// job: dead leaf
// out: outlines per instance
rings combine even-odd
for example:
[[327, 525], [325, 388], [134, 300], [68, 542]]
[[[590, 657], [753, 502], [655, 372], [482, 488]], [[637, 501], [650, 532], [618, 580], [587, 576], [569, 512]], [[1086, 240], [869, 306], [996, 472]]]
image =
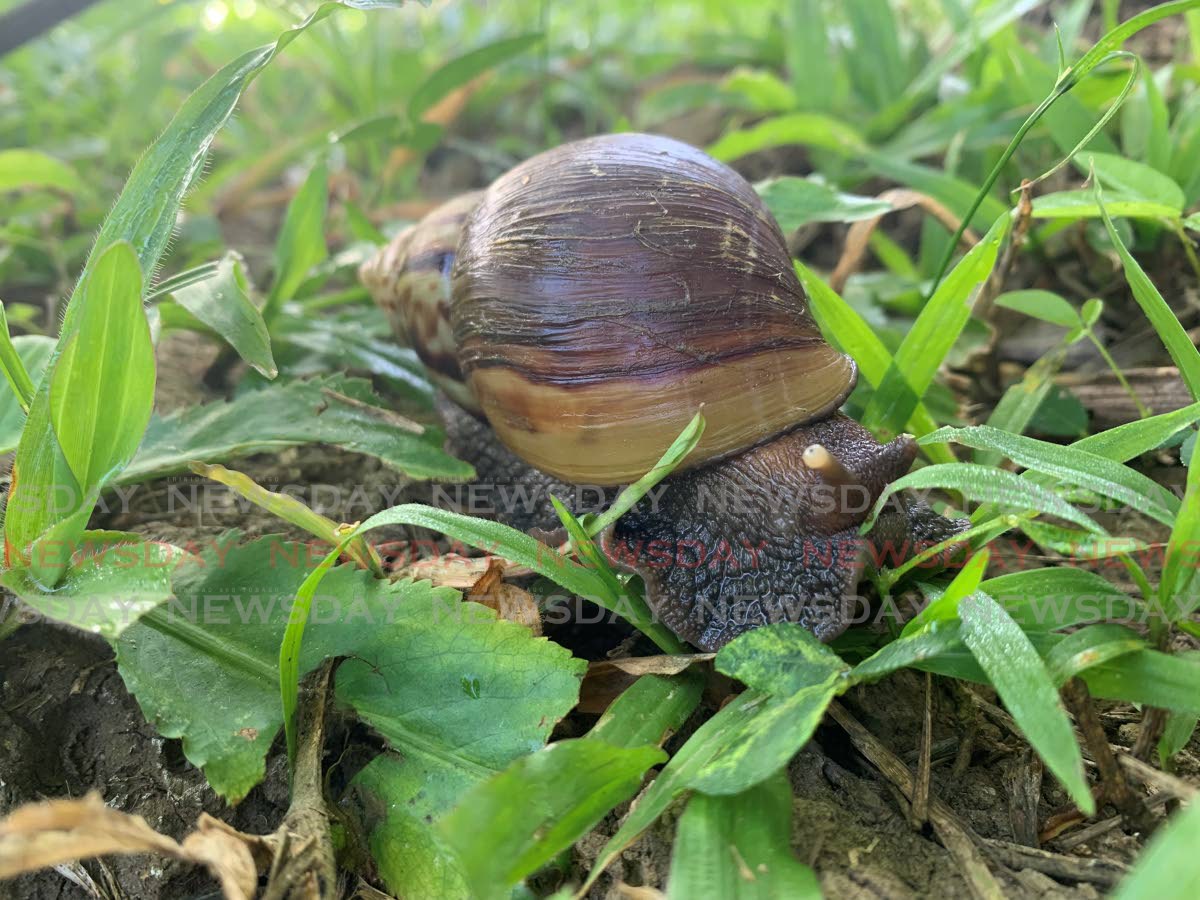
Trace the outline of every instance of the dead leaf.
[[264, 839], [244, 835], [207, 815], [202, 815], [197, 824], [197, 830], [187, 836], [182, 845], [151, 828], [143, 818], [107, 807], [97, 792], [90, 792], [82, 799], [59, 799], [20, 806], [0, 822], [0, 879], [11, 878], [21, 874], [82, 859], [106, 855], [154, 853], [205, 866], [219, 883], [226, 900], [251, 900], [257, 888], [258, 874], [254, 850]]
[[487, 569], [468, 593], [467, 599], [495, 610], [501, 618], [527, 627], [535, 636], [542, 636], [541, 613], [533, 596], [527, 591], [514, 585], [504, 583], [502, 579], [505, 571], [505, 561], [492, 557]]
[[591, 663], [582, 683], [578, 711], [587, 714], [602, 714], [615, 699], [641, 676], [649, 674], [668, 676], [678, 674], [693, 665], [714, 659], [715, 653], [679, 655], [661, 655], [600, 661]]

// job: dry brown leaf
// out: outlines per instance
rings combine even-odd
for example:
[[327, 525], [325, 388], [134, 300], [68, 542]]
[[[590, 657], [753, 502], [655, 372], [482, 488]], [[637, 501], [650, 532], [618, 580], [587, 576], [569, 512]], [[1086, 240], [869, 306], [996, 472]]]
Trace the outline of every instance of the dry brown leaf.
[[528, 591], [502, 581], [505, 570], [505, 561], [492, 557], [484, 573], [470, 589], [467, 599], [495, 610], [501, 618], [524, 626], [536, 636], [542, 636], [542, 624], [540, 611], [534, 598]]
[[643, 675], [675, 675], [695, 664], [713, 659], [716, 654], [689, 654], [685, 655], [661, 655], [600, 661], [591, 663], [581, 685], [580, 699], [577, 709], [584, 714], [602, 714], [617, 697]]
[[151, 828], [142, 817], [108, 808], [96, 792], [89, 792], [83, 799], [58, 799], [21, 806], [0, 822], [0, 880], [75, 860], [107, 855], [154, 853], [206, 866], [219, 883], [227, 900], [251, 900], [257, 888], [258, 872], [252, 849], [261, 839], [244, 835], [206, 815], [202, 815], [195, 831], [187, 836], [182, 845]]
[[[847, 280], [858, 268], [866, 251], [870, 237], [885, 214], [856, 222], [848, 230], [842, 255], [829, 280], [829, 286], [840, 294]], [[961, 222], [949, 209], [933, 198], [920, 192], [899, 188], [885, 191], [879, 194], [877, 199], [890, 204], [893, 212], [918, 206], [934, 217], [953, 233]], [[978, 242], [978, 236], [968, 228], [961, 239], [969, 246]]]

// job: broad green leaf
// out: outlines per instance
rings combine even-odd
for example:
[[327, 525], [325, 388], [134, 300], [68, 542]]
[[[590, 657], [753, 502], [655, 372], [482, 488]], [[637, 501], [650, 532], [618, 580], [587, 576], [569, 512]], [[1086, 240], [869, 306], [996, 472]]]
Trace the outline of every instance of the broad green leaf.
[[[309, 27], [343, 8], [372, 9], [398, 6], [403, 0], [330, 0], [321, 4], [307, 19], [282, 34], [276, 41], [245, 53], [218, 71], [189, 96], [160, 136], [139, 159], [116, 202], [102, 224], [76, 289], [67, 305], [56, 353], [61, 354], [78, 329], [78, 319], [84, 306], [82, 288], [101, 254], [118, 241], [128, 241], [136, 252], [142, 273], [153, 274], [173, 234], [183, 197], [198, 178], [214, 137], [227, 121], [245, 88], [278, 53]], [[60, 513], [46, 500], [56, 488], [65, 488], [83, 496], [56, 441], [51, 422], [48, 378], [43, 378], [35, 395], [14, 463], [15, 479], [4, 518], [6, 558], [22, 557], [32, 543], [57, 523], [85, 521], [90, 510], [82, 507]]]
[[843, 193], [817, 179], [786, 176], [771, 179], [756, 184], [755, 189], [784, 232], [789, 233], [805, 225], [818, 222], [852, 222], [876, 217], [892, 211], [891, 204], [874, 198]]
[[713, 795], [726, 795], [739, 793], [773, 776], [809, 740], [831, 699], [843, 685], [837, 675], [789, 696], [770, 697], [753, 690], [744, 691], [698, 728], [635, 803], [619, 830], [606, 844], [590, 871], [584, 890], [593, 883], [600, 873], [671, 805], [680, 794], [693, 789]]
[[274, 259], [274, 280], [261, 317], [269, 322], [274, 318], [283, 302], [291, 299], [306, 279], [310, 270], [325, 259], [328, 253], [325, 242], [324, 228], [328, 194], [328, 177], [324, 161], [314, 166], [289, 205], [276, 244]]
[[904, 426], [932, 383], [936, 373], [959, 336], [970, 315], [976, 289], [985, 282], [992, 270], [1001, 244], [1009, 228], [1011, 217], [1007, 213], [998, 219], [983, 239], [967, 253], [934, 293], [905, 337], [878, 389], [872, 396], [863, 417], [863, 424], [872, 430], [894, 433]]
[[114, 639], [146, 613], [172, 596], [171, 577], [176, 567], [186, 564], [187, 553], [179, 547], [157, 542], [129, 542], [91, 546], [85, 540], [57, 586], [50, 589], [36, 581], [30, 569], [22, 567], [12, 568], [0, 574], [0, 583], [41, 616]]
[[[182, 738], [185, 756], [203, 770], [215, 791], [235, 801], [261, 779], [267, 752], [282, 723], [277, 667], [280, 645], [298, 590], [316, 562], [308, 546], [269, 536], [242, 547], [227, 539], [205, 549], [198, 563], [182, 566], [175, 576], [175, 600], [150, 612], [123, 633], [116, 644], [119, 671], [147, 717], [165, 736]], [[313, 598], [298, 668], [302, 675], [328, 656], [352, 656], [365, 670], [377, 666], [394, 690], [388, 711], [403, 718], [414, 735], [434, 740], [439, 728], [462, 727], [469, 710], [497, 726], [485, 748], [527, 752], [574, 703], [582, 667], [562, 648], [531, 637], [518, 625], [497, 620], [491, 610], [461, 601], [456, 591], [421, 583], [380, 581], [353, 566], [330, 569]], [[380, 699], [380, 690], [364, 687], [362, 697]], [[455, 755], [443, 746], [447, 765]], [[420, 700], [417, 711], [404, 706]]]
[[537, 45], [543, 38], [538, 32], [511, 38], [503, 39], [476, 49], [446, 63], [432, 73], [417, 88], [408, 102], [408, 117], [414, 122], [446, 95], [487, 71]]
[[1054, 684], [1060, 687], [1073, 677], [1087, 669], [1126, 654], [1147, 648], [1145, 640], [1127, 628], [1116, 624], [1104, 623], [1087, 626], [1066, 636], [1052, 648], [1045, 658], [1045, 662]]
[[588, 733], [587, 738], [601, 740], [610, 745], [629, 748], [649, 745], [662, 746], [670, 735], [677, 731], [698, 706], [705, 681], [697, 672], [689, 671], [673, 676], [644, 675], [622, 693], [608, 708]]
[[1195, 851], [1200, 844], [1200, 803], [1194, 802], [1175, 814], [1167, 824], [1157, 832], [1136, 862], [1133, 869], [1118, 887], [1113, 896], [1115, 900], [1190, 900], [1200, 894], [1200, 855]]
[[764, 626], [744, 633], [720, 650], [715, 663], [718, 670], [739, 680], [753, 690], [777, 696], [786, 696], [845, 673], [849, 666], [801, 625], [787, 622]]
[[1025, 631], [1052, 631], [1089, 622], [1128, 619], [1137, 615], [1137, 605], [1124, 593], [1096, 572], [1086, 569], [1064, 566], [1031, 569], [998, 576], [984, 581], [979, 588], [996, 600]]
[[940, 626], [959, 618], [960, 607], [963, 602], [975, 594], [990, 563], [990, 551], [985, 548], [973, 555], [959, 571], [940, 596], [928, 603], [921, 612], [907, 623], [901, 633], [902, 638], [913, 637], [923, 630], [936, 624]]
[[1153, 705], [1192, 715], [1200, 715], [1200, 660], [1184, 654], [1167, 654], [1152, 650], [1143, 650], [1124, 655], [1084, 671], [1082, 676], [1094, 696], [1144, 705]]
[[1171, 622], [1187, 617], [1200, 605], [1200, 579], [1197, 572], [1200, 567], [1197, 551], [1200, 546], [1200, 462], [1194, 453], [1188, 471], [1184, 500], [1171, 532], [1160, 582], [1159, 599], [1163, 612]]
[[[10, 384], [6, 381], [0, 383], [0, 453], [11, 453], [17, 446], [26, 416]], [[13, 346], [33, 384], [39, 383], [56, 344], [54, 339], [38, 335], [20, 335], [12, 339]]]
[[1050, 291], [1033, 289], [1004, 292], [995, 298], [994, 305], [1014, 310], [1031, 317], [1067, 328], [1076, 328], [1081, 324], [1078, 310], [1059, 295]]
[[[375, 758], [351, 783], [365, 807], [372, 854], [393, 894], [418, 898], [466, 896], [457, 860], [431, 822], [461, 802], [470, 789], [498, 775], [509, 765], [542, 747], [555, 723], [574, 707], [585, 665], [556, 644], [532, 636], [520, 625], [496, 620], [492, 611], [471, 603], [421, 609], [406, 601], [398, 610], [400, 628], [381, 634], [340, 666], [337, 677], [338, 701], [353, 707], [398, 753]], [[661, 750], [623, 751], [620, 762], [629, 770], [662, 759]], [[549, 793], [543, 813], [567, 812]], [[552, 754], [550, 766], [561, 764]]]
[[1112, 243], [1121, 259], [1126, 278], [1135, 298], [1158, 334], [1194, 398], [1200, 399], [1200, 352], [1193, 343], [1177, 317], [1136, 260], [1124, 245], [1102, 201], [1099, 185], [1095, 186], [1095, 198], [1101, 209], [1105, 225]]
[[1019, 511], [1034, 511], [1059, 517], [1098, 534], [1105, 534], [1104, 530], [1088, 516], [1053, 493], [1008, 471], [969, 463], [931, 465], [907, 475], [889, 485], [876, 503], [871, 515], [863, 525], [864, 532], [869, 529], [891, 495], [905, 489], [945, 489], [958, 491], [971, 500], [997, 504], [1008, 509]]
[[411, 348], [401, 346], [396, 340], [381, 310], [373, 304], [368, 307], [342, 309], [331, 315], [312, 316], [299, 309], [294, 316], [290, 308], [275, 324], [272, 334], [273, 352], [281, 370], [294, 377], [308, 376], [342, 370], [362, 370], [381, 377], [394, 390], [404, 395], [405, 399], [426, 408], [432, 408], [435, 389], [424, 366]]
[[946, 427], [921, 438], [921, 442], [953, 442], [976, 449], [995, 451], [1022, 467], [1055, 477], [1119, 501], [1129, 507], [1168, 525], [1173, 523], [1180, 504], [1176, 497], [1156, 482], [1130, 468], [1099, 455], [1007, 432], [988, 426], [971, 426], [963, 428]]
[[791, 113], [785, 115], [766, 119], [753, 126], [727, 133], [707, 148], [707, 152], [718, 160], [729, 162], [752, 153], [781, 146], [798, 145], [817, 147], [846, 155], [854, 155], [865, 147], [864, 139], [850, 126], [834, 118], [817, 113]]
[[616, 805], [629, 799], [639, 788], [646, 770], [666, 760], [666, 754], [654, 745], [631, 748], [616, 747], [599, 740], [587, 738], [559, 742], [519, 759], [502, 773], [467, 792], [456, 808], [437, 825], [443, 841], [455, 850], [474, 898], [506, 898], [521, 880], [544, 865], [586, 833]]
[[471, 466], [444, 453], [441, 430], [423, 426], [418, 434], [410, 423], [390, 411], [363, 380], [332, 376], [325, 378], [266, 385], [262, 390], [245, 392], [230, 402], [215, 402], [152, 418], [139, 452], [117, 481], [129, 484], [186, 470], [192, 460], [213, 463], [261, 452], [276, 452], [282, 448], [317, 442], [376, 457], [390, 467], [415, 478], [461, 481], [474, 477]]
[[143, 436], [152, 411], [155, 380], [154, 350], [141, 300], [141, 275], [133, 248], [121, 241], [102, 254], [86, 276], [75, 333], [66, 341], [50, 375], [50, 415], [57, 441], [78, 483], [87, 491], [109, 480], [131, 460]]
[[722, 81], [720, 87], [723, 94], [727, 96], [734, 95], [741, 101], [738, 105], [754, 112], [765, 114], [787, 112], [795, 109], [799, 104], [795, 91], [774, 73], [764, 69], [752, 69], [744, 66], [733, 70]]
[[0, 151], [0, 194], [23, 188], [52, 188], [71, 194], [81, 193], [84, 184], [76, 172], [69, 164], [42, 152], [31, 149], [10, 149]]
[[673, 677], [645, 675], [620, 695], [584, 739], [562, 741], [514, 762], [504, 772], [474, 787], [436, 827], [445, 843], [454, 848], [475, 897], [507, 896], [510, 889], [570, 846], [589, 831], [603, 815], [635, 793], [647, 768], [667, 759], [657, 748], [689, 717], [699, 701], [704, 680], [689, 672]]
[[1095, 806], [1084, 772], [1082, 757], [1072, 727], [1047, 668], [1030, 640], [999, 603], [980, 591], [959, 606], [962, 640], [972, 652], [1021, 730], [1051, 770], [1064, 785], [1079, 808], [1090, 815]]
[[817, 876], [792, 853], [793, 798], [790, 782], [783, 772], [738, 795], [713, 797], [694, 794], [680, 819], [672, 854], [667, 896], [671, 900], [689, 900], [700, 897], [719, 897], [725, 900], [771, 900], [778, 897], [793, 900], [819, 900], [822, 896]]
[[277, 370], [271, 351], [270, 337], [261, 313], [249, 298], [249, 288], [240, 258], [231, 251], [222, 258], [209, 278], [173, 288], [171, 294], [176, 302], [229, 343], [247, 363], [269, 378], [275, 377]]

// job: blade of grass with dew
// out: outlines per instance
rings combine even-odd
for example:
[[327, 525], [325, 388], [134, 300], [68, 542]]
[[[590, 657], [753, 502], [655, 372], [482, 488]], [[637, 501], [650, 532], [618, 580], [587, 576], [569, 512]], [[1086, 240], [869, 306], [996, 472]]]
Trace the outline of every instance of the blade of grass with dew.
[[904, 339], [879, 387], [869, 401], [862, 422], [871, 430], [886, 436], [896, 433], [909, 419], [970, 317], [975, 289], [986, 282], [995, 264], [1000, 246], [1008, 232], [1012, 219], [1007, 213], [996, 220], [983, 239], [968, 252], [929, 300]]
[[955, 464], [933, 465], [908, 474], [887, 486], [861, 529], [862, 533], [869, 531], [886, 502], [893, 494], [906, 489], [940, 489], [957, 491], [968, 499], [1056, 516], [1099, 534], [1107, 533], [1088, 516], [1055, 494], [1026, 479], [1007, 471], [965, 462]]
[[1200, 353], [1179, 320], [1144, 271], [1125, 246], [1104, 207], [1101, 188], [1098, 181], [1094, 187], [1095, 198], [1111, 241], [1120, 256], [1127, 281], [1136, 300], [1154, 327], [1194, 398], [1200, 400]]
[[1059, 478], [1120, 502], [1166, 525], [1172, 524], [1179, 509], [1179, 500], [1165, 488], [1139, 472], [1101, 456], [997, 429], [986, 425], [959, 427], [945, 427], [921, 439], [930, 442], [953, 442], [975, 449], [997, 452], [1021, 467]]
[[985, 672], [1024, 735], [1069, 793], [1072, 799], [1085, 814], [1091, 815], [1096, 807], [1084, 771], [1083, 760], [1072, 726], [1048, 670], [1031, 641], [1000, 604], [983, 592], [977, 592], [959, 606], [962, 639]]
[[[879, 338], [862, 317], [819, 277], [797, 260], [794, 266], [810, 302], [810, 307], [822, 331], [833, 339], [841, 349], [854, 359], [862, 375], [872, 387], [877, 389], [893, 364], [892, 356]], [[909, 418], [908, 427], [917, 436], [936, 430], [937, 424], [922, 402], [918, 403]], [[928, 445], [924, 449], [933, 462], [952, 463], [957, 459], [944, 445]]]
[[911, 637], [935, 623], [941, 623], [957, 619], [959, 615], [959, 607], [962, 601], [977, 591], [990, 562], [990, 551], [984, 549], [971, 557], [937, 599], [930, 603], [915, 617], [907, 623], [901, 633], [902, 638]]

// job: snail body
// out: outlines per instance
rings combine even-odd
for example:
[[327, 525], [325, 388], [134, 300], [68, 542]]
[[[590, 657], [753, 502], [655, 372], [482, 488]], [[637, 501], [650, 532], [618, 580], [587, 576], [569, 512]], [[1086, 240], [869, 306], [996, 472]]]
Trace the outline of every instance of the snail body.
[[[362, 280], [449, 397], [468, 413], [447, 417], [452, 441], [485, 478], [532, 479], [545, 485], [622, 485], [643, 476], [700, 408], [707, 419], [702, 441], [670, 478], [657, 510], [640, 505], [603, 537], [609, 557], [644, 576], [651, 606], [678, 635], [710, 650], [750, 627], [781, 619], [802, 622], [825, 640], [844, 630], [863, 558], [856, 530], [885, 486], [910, 468], [917, 447], [906, 435], [882, 447], [859, 425], [836, 411], [855, 385], [856, 364], [825, 342], [810, 315], [780, 229], [744, 178], [692, 147], [663, 137], [620, 133], [566, 144], [522, 163], [479, 193], [452, 200], [407, 230], [361, 269]], [[918, 510], [887, 526], [897, 537], [930, 539], [959, 530], [959, 524]], [[550, 527], [557, 521], [534, 522], [515, 517], [514, 525]], [[492, 432], [503, 447], [487, 447]]]

